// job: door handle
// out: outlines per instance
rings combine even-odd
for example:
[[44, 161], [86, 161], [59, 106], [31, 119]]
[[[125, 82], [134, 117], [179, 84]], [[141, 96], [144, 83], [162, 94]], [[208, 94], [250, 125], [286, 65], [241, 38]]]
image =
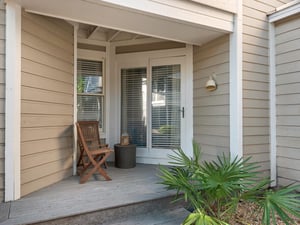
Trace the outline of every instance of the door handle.
[[182, 118], [184, 118], [185, 110], [183, 106], [181, 110], [180, 110], [182, 114]]

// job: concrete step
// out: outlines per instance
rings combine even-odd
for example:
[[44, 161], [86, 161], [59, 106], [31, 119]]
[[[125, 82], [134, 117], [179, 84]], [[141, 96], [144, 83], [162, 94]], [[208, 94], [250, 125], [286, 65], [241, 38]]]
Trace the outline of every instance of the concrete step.
[[47, 221], [43, 221], [33, 224], [40, 225], [66, 225], [75, 224], [96, 225], [163, 225], [179, 225], [188, 214], [188, 211], [184, 209], [184, 205], [181, 203], [170, 203], [173, 199], [173, 197], [166, 197], [164, 198], [135, 203], [128, 205], [117, 206], [113, 208], [108, 208], [97, 211], [75, 215], [70, 216], [63, 218], [58, 218], [53, 220]]
[[175, 208], [166, 210], [156, 211], [146, 213], [139, 215], [134, 215], [113, 221], [112, 222], [107, 224], [112, 225], [180, 225], [187, 216], [188, 212], [185, 208], [181, 207], [179, 208]]

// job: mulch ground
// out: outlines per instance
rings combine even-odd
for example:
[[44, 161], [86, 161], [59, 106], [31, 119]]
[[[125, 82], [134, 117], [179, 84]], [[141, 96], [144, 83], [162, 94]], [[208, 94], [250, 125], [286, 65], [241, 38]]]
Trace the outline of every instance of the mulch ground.
[[[230, 222], [228, 222], [232, 225], [260, 225], [262, 224], [261, 220], [262, 216], [262, 212], [260, 212], [259, 213], [258, 208], [255, 204], [251, 203], [240, 203], [240, 204], [237, 211]], [[284, 225], [286, 224], [279, 219], [281, 218], [277, 218], [276, 225]], [[300, 225], [300, 218], [295, 218], [296, 223], [294, 224], [296, 225]]]

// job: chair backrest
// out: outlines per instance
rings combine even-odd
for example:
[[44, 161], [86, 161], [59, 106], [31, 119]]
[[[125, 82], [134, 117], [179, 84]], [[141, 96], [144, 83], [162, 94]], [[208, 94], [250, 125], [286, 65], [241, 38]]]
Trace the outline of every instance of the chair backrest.
[[99, 122], [97, 121], [78, 121], [77, 124], [77, 128], [80, 127], [80, 130], [82, 133], [83, 138], [87, 145], [90, 149], [95, 149], [99, 148], [100, 144], [99, 127]]
[[86, 142], [81, 128], [79, 123], [77, 121], [76, 125], [78, 137], [78, 143], [81, 150], [88, 149], [88, 146]]
[[[76, 123], [76, 125], [78, 136], [78, 144], [80, 149], [80, 153], [78, 161], [77, 166], [81, 168], [80, 173], [79, 171], [80, 177], [80, 183], [85, 183], [89, 178], [93, 174], [98, 171], [98, 173], [102, 175], [106, 180], [112, 180], [107, 174], [101, 167], [103, 165], [107, 168], [106, 160], [113, 151], [106, 147], [101, 149], [100, 146], [94, 144], [100, 143], [100, 140], [98, 128], [98, 123], [94, 122], [86, 121], [81, 121]], [[89, 147], [87, 142], [91, 142]]]

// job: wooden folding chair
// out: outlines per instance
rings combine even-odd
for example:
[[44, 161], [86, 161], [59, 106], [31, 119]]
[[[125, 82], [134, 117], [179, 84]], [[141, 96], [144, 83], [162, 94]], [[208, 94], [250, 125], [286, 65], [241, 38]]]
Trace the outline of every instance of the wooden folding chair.
[[[93, 174], [97, 171], [107, 180], [112, 180], [107, 174], [102, 167], [102, 165], [105, 165], [107, 157], [114, 151], [106, 146], [108, 145], [101, 146], [99, 141], [95, 140], [98, 138], [90, 138], [96, 134], [98, 134], [98, 122], [96, 129], [95, 126], [94, 121], [82, 121], [76, 123], [77, 130], [78, 136], [78, 142], [80, 153], [79, 159], [77, 165], [82, 168], [80, 172], [80, 184], [85, 183], [90, 177]], [[90, 169], [87, 174], [86, 173], [88, 169]]]
[[[108, 148], [108, 144], [101, 144], [99, 130], [99, 122], [97, 121], [78, 121], [78, 123], [81, 129], [84, 139], [87, 144], [89, 148], [93, 149], [102, 148]], [[83, 166], [84, 162], [83, 158], [83, 154], [84, 152], [82, 146], [81, 147], [79, 142], [78, 142], [80, 149], [80, 154], [77, 163], [77, 167]], [[107, 169], [107, 164], [105, 161], [105, 166]]]

